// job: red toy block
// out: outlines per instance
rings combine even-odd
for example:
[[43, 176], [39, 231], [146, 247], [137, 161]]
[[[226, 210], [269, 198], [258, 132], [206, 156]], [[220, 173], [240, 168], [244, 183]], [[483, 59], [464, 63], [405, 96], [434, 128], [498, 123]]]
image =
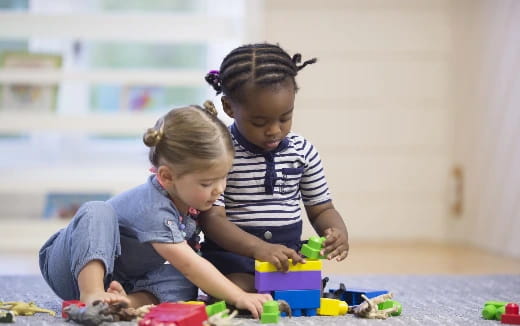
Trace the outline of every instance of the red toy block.
[[195, 326], [203, 326], [203, 324], [208, 318], [205, 307], [204, 305], [179, 303], [162, 303], [152, 308], [149, 313], [144, 316], [139, 322], [139, 326]]
[[68, 300], [62, 302], [62, 318], [68, 318], [68, 315], [65, 311], [64, 313], [64, 308], [71, 305], [76, 305], [79, 307], [83, 307], [87, 306], [82, 302], [78, 300]]
[[518, 304], [514, 303], [508, 303], [505, 308], [505, 312], [501, 317], [501, 323], [505, 324], [509, 324], [520, 325], [520, 319], [519, 308]]

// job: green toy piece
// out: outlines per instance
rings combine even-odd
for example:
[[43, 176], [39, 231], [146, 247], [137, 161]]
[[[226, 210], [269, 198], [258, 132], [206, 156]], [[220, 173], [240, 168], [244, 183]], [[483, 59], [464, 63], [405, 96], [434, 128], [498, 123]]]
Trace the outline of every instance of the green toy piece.
[[279, 322], [280, 314], [278, 302], [272, 300], [263, 303], [263, 313], [261, 314], [261, 318], [260, 320], [262, 324], [274, 323], [278, 323]]
[[325, 256], [320, 255], [320, 252], [323, 248], [323, 244], [326, 239], [325, 237], [311, 236], [307, 242], [306, 244], [302, 245], [302, 247], [300, 251], [304, 256], [310, 259], [327, 259], [327, 257]]
[[398, 302], [394, 300], [387, 300], [383, 302], [378, 304], [378, 309], [381, 310], [390, 309], [396, 307], [397, 307], [398, 310], [391, 313], [391, 316], [397, 316], [401, 315], [402, 311], [402, 305]]
[[501, 315], [505, 313], [505, 307], [507, 304], [507, 302], [497, 301], [489, 301], [484, 304], [484, 307], [482, 311], [482, 315], [484, 319], [489, 320], [493, 319], [500, 320], [501, 320]]
[[38, 307], [34, 302], [24, 303], [26, 302], [0, 302], [0, 309], [8, 310], [12, 311], [15, 315], [24, 316], [31, 316], [37, 313], [48, 313], [52, 316], [55, 316], [57, 314], [54, 311]]
[[15, 316], [13, 312], [11, 311], [4, 310], [0, 310], [0, 323], [14, 323], [15, 321]]
[[[209, 317], [221, 312], [225, 311], [227, 309], [225, 301], [219, 301], [217, 302], [206, 306], [206, 312]], [[227, 315], [227, 313], [223, 313], [221, 317], [226, 317]]]

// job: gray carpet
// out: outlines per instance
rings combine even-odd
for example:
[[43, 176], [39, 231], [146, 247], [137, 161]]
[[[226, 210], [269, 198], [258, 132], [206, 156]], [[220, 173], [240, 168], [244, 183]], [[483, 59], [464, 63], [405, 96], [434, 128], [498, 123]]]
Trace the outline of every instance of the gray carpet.
[[[328, 286], [332, 288], [338, 288], [339, 283], [343, 282], [348, 287], [380, 289], [386, 289], [394, 292], [396, 300], [403, 304], [403, 312], [401, 316], [390, 318], [386, 320], [371, 320], [359, 319], [351, 315], [336, 317], [311, 317], [283, 318], [278, 325], [401, 325], [502, 325], [497, 321], [483, 320], [480, 315], [483, 304], [490, 300], [510, 301], [520, 303], [520, 274], [518, 275], [459, 276], [329, 276], [331, 280]], [[39, 276], [1, 276], [0, 281], [0, 301], [33, 301], [42, 307], [57, 311], [57, 317], [51, 317], [46, 314], [38, 314], [32, 317], [17, 317], [16, 325], [72, 325], [60, 318], [61, 306], [61, 300], [55, 296]], [[261, 325], [258, 321], [250, 319], [243, 319], [242, 325]], [[131, 325], [136, 323], [111, 323], [111, 325]]]

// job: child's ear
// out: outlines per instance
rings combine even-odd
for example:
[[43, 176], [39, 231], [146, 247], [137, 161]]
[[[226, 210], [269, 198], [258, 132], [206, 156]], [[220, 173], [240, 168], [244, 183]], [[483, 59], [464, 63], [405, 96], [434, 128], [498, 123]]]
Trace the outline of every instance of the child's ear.
[[161, 165], [158, 169], [156, 174], [159, 181], [161, 185], [165, 186], [169, 186], [173, 183], [174, 177], [173, 171], [167, 166], [163, 165]]
[[227, 96], [222, 96], [221, 99], [223, 110], [230, 118], [234, 118], [234, 116], [230, 100]]

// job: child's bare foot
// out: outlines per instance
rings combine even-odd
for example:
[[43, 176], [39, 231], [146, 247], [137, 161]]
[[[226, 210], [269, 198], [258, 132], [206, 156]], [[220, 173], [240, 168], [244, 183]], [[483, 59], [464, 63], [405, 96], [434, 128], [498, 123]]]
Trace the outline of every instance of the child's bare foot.
[[127, 293], [126, 292], [122, 286], [118, 281], [112, 281], [110, 284], [108, 290], [107, 288], [107, 293], [111, 293], [127, 297]]
[[130, 305], [130, 301], [128, 297], [121, 284], [116, 281], [112, 281], [109, 287], [106, 292], [98, 292], [81, 294], [80, 301], [81, 301], [88, 305], [97, 300], [100, 300], [105, 302], [110, 303], [124, 302]]

